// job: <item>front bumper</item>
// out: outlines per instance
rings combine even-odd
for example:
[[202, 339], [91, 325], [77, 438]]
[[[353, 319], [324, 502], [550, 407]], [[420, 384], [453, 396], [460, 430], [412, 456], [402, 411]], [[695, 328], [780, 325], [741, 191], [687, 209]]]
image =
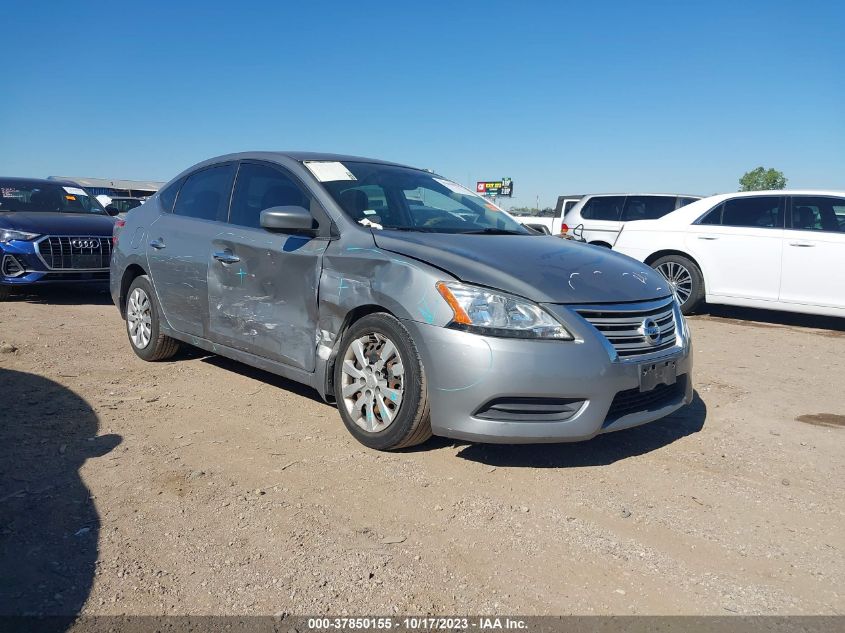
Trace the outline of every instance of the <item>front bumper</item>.
[[15, 287], [21, 287], [39, 285], [84, 283], [82, 284], [107, 284], [109, 280], [109, 269], [86, 270], [62, 269], [52, 269], [48, 268], [38, 254], [35, 243], [31, 241], [14, 240], [7, 243], [0, 244], [0, 285]]
[[692, 401], [692, 353], [687, 331], [682, 331], [677, 347], [660, 353], [659, 358], [676, 360], [677, 378], [675, 385], [658, 387], [659, 391], [639, 393], [640, 359], [612, 360], [605, 338], [586, 321], [568, 318], [565, 325], [576, 336], [577, 341], [539, 341], [486, 337], [411, 321], [404, 322], [417, 344], [425, 367], [433, 434], [454, 438], [495, 443], [536, 443], [586, 440], [599, 434], [640, 425], [666, 416]]

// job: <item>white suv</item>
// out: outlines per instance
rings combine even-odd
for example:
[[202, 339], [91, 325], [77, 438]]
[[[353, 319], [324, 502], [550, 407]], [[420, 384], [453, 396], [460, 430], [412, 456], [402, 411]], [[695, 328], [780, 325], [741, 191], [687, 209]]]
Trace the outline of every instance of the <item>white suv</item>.
[[571, 230], [579, 225], [584, 225], [583, 238], [589, 243], [611, 248], [626, 221], [657, 219], [681, 207], [701, 199], [699, 196], [680, 194], [594, 194], [585, 196], [566, 213], [564, 219], [564, 226]]

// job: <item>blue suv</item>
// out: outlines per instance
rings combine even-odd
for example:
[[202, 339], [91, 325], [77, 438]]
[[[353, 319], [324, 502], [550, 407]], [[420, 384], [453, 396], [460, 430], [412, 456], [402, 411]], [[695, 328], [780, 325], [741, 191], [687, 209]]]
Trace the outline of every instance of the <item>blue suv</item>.
[[8, 297], [13, 289], [60, 283], [108, 283], [114, 220], [98, 201], [75, 183], [49, 180], [12, 178], [0, 178], [0, 302]]

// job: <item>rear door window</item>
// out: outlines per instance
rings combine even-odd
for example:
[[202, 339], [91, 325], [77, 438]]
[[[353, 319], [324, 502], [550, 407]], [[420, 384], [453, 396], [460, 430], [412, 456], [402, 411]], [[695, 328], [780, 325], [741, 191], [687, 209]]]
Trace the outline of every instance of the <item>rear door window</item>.
[[228, 163], [207, 168], [189, 175], [180, 190], [173, 210], [174, 214], [200, 219], [218, 221], [226, 221], [228, 213], [229, 200], [235, 173], [235, 163]]
[[184, 182], [184, 178], [182, 178], [177, 181], [162, 189], [159, 195], [159, 204], [163, 210], [169, 213], [173, 211], [173, 208], [176, 198], [181, 187]]
[[705, 214], [702, 218], [698, 220], [697, 224], [706, 225], [720, 225], [721, 223], [722, 211], [724, 207], [724, 204], [720, 204]]
[[581, 211], [581, 215], [583, 219], [610, 221], [619, 221], [621, 216], [625, 200], [625, 196], [596, 196], [588, 200], [583, 207]]
[[727, 226], [757, 228], [783, 228], [784, 220], [783, 197], [779, 196], [762, 196], [758, 197], [744, 197], [726, 200], [722, 214], [722, 225]]
[[683, 197], [679, 197], [678, 200], [678, 208], [680, 208], [687, 205], [697, 201], [699, 199], [697, 198]]
[[668, 196], [628, 196], [625, 201], [621, 219], [624, 221], [655, 219], [662, 217], [675, 209], [676, 203], [676, 198]]

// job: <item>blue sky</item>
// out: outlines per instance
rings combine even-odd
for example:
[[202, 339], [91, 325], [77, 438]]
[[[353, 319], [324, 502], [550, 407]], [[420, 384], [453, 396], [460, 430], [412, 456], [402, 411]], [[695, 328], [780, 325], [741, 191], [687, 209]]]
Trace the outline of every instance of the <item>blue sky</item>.
[[603, 191], [674, 191], [705, 194], [736, 189], [740, 174], [761, 164], [783, 170], [791, 187], [845, 188], [845, 4], [833, 1], [581, 2], [283, 2], [7, 2], [3, 14], [3, 83], [0, 89], [0, 174], [22, 176], [66, 175], [166, 180], [193, 163], [218, 154], [251, 149], [300, 149], [359, 154], [430, 168], [463, 183], [512, 176], [517, 205], [552, 204], [558, 194]]

